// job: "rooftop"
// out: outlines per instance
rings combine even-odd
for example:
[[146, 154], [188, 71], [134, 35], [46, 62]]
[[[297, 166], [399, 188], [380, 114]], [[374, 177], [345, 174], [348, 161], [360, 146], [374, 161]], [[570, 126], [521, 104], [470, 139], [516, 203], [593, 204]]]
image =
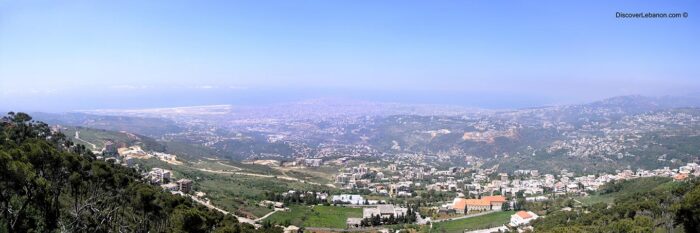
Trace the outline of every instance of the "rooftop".
[[532, 216], [532, 215], [525, 211], [519, 211], [515, 214], [517, 215], [523, 219], [528, 219], [534, 216]]

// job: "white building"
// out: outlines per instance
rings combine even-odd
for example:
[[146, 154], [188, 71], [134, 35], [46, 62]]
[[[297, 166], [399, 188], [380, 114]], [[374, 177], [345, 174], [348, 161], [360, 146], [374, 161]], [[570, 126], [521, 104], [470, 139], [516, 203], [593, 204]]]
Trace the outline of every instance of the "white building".
[[338, 202], [351, 204], [360, 205], [364, 204], [365, 202], [364, 198], [360, 195], [359, 195], [340, 194], [342, 195], [333, 195], [331, 201], [334, 203]]
[[382, 218], [387, 217], [387, 218], [391, 216], [397, 217], [400, 216], [406, 216], [407, 211], [408, 209], [407, 208], [395, 207], [392, 205], [378, 205], [378, 206], [371, 208], [364, 208], [363, 211], [363, 218], [370, 218], [373, 216], [381, 216]]
[[510, 225], [514, 227], [525, 225], [529, 224], [532, 220], [537, 219], [539, 216], [534, 213], [530, 211], [519, 211], [517, 212], [511, 216]]
[[322, 161], [322, 159], [305, 159], [304, 161], [304, 165], [308, 167], [319, 167], [321, 165]]

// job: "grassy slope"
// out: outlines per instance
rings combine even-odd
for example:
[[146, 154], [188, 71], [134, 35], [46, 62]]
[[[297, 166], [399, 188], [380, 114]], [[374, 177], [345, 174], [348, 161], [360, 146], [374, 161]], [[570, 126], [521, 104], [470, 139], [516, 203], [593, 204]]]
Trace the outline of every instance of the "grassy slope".
[[515, 211], [501, 211], [503, 212], [498, 212], [475, 217], [451, 221], [442, 222], [433, 224], [433, 231], [435, 232], [460, 233], [467, 229], [471, 230], [484, 229], [488, 228], [497, 227], [509, 222], [510, 217]]
[[207, 158], [216, 158], [221, 156], [221, 155], [210, 149], [202, 146], [189, 144], [185, 142], [173, 141], [169, 141], [165, 142], [160, 142], [166, 146], [165, 152], [175, 154], [182, 158], [189, 160], [193, 160]]
[[347, 218], [352, 217], [359, 218], [357, 217], [362, 217], [362, 209], [360, 208], [339, 207], [333, 206], [315, 206], [313, 209], [314, 213], [315, 214], [311, 215], [305, 223], [305, 226], [316, 227], [345, 228]]
[[147, 160], [139, 160], [141, 167], [147, 170], [153, 167], [159, 167], [172, 170], [175, 179], [186, 178], [194, 180], [194, 190], [205, 192], [213, 204], [219, 207], [232, 212], [237, 212], [254, 217], [260, 217], [272, 210], [266, 208], [257, 206], [257, 202], [261, 199], [262, 195], [265, 191], [282, 192], [292, 189], [310, 190], [313, 189], [320, 190], [325, 188], [297, 182], [290, 182], [273, 178], [228, 174], [220, 174], [200, 171], [193, 168], [190, 164], [180, 165], [174, 165], [153, 159]]
[[[126, 133], [115, 131], [91, 128], [67, 126], [62, 131], [69, 139], [75, 143], [85, 145], [87, 149], [96, 150], [101, 150], [108, 139], [117, 144], [124, 143], [129, 146], [136, 145], [140, 145], [144, 150], [163, 151], [165, 150], [165, 146], [155, 140], [155, 139], [141, 135], [129, 135]], [[80, 132], [80, 137], [82, 141], [74, 138], [76, 130]], [[85, 141], [93, 144], [97, 147], [95, 148], [84, 142]]]
[[290, 212], [278, 212], [267, 218], [274, 223], [281, 224], [285, 223], [285, 221], [298, 226], [302, 225], [306, 227], [316, 227], [339, 228], [346, 228], [346, 222], [347, 218], [352, 217], [357, 218], [362, 217], [362, 208], [355, 208], [336, 206], [315, 206], [311, 207], [303, 206], [292, 206]]
[[239, 171], [266, 175], [287, 176], [323, 184], [332, 183], [333, 176], [337, 173], [340, 168], [336, 166], [308, 167], [296, 167], [292, 168], [288, 167], [271, 167], [264, 165], [244, 163], [223, 159], [221, 160], [203, 160], [193, 163], [194, 166], [207, 169], [214, 170]]
[[303, 226], [304, 221], [308, 218], [308, 216], [312, 214], [310, 206], [303, 206], [295, 205], [289, 207], [291, 211], [278, 212], [266, 218], [273, 223], [282, 225], [283, 224], [288, 223], [292, 225], [299, 226]]
[[608, 204], [612, 203], [617, 198], [626, 195], [633, 195], [633, 193], [646, 190], [667, 189], [673, 185], [678, 185], [678, 183], [672, 182], [671, 178], [652, 177], [650, 178], [640, 178], [633, 180], [626, 181], [619, 184], [620, 187], [618, 191], [601, 194], [601, 193], [588, 196], [584, 197], [574, 198], [579, 201], [584, 205], [591, 205], [600, 202], [608, 203]]
[[[675, 207], [687, 186], [689, 182], [678, 182], [666, 177], [646, 177], [606, 184], [600, 189], [600, 193], [586, 197], [578, 198], [584, 205], [588, 205], [584, 214], [576, 214], [577, 211], [568, 212], [564, 211], [551, 213], [534, 225], [538, 231], [548, 232], [556, 228], [567, 229], [573, 226], [585, 228], [589, 231], [596, 230], [606, 232], [610, 232], [624, 225], [623, 221], [633, 221], [636, 226], [640, 226], [639, 222], [634, 220], [637, 216], [651, 217], [651, 221], [649, 226], [650, 232], [683, 232], [683, 225], [674, 225], [675, 213]], [[607, 208], [593, 205], [600, 202], [607, 203], [613, 208]], [[626, 228], [622, 227], [629, 230], [616, 230], [620, 232], [634, 232]], [[635, 213], [631, 215], [621, 214], [626, 213]], [[569, 215], [564, 213], [573, 213]]]
[[[169, 164], [154, 159], [138, 161], [145, 170], [155, 167], [159, 167], [173, 170], [174, 179], [187, 178], [195, 180], [195, 190], [205, 192], [213, 204], [229, 211], [254, 218], [262, 216], [270, 212], [268, 208], [257, 206], [257, 201], [265, 191], [281, 192], [293, 189], [311, 190], [311, 185], [272, 178], [227, 174], [219, 174], [195, 170], [199, 168], [221, 171], [231, 171], [270, 175], [285, 175], [280, 171], [267, 166], [252, 164], [243, 164], [238, 162], [221, 160], [209, 160], [203, 158], [219, 158], [223, 156], [211, 149], [182, 142], [156, 142], [154, 139], [139, 135], [135, 138], [125, 133], [100, 129], [67, 126], [63, 131], [72, 140], [76, 143], [83, 144], [90, 149], [94, 149], [90, 145], [74, 138], [75, 132], [80, 131], [81, 139], [94, 144], [99, 150], [104, 146], [104, 142], [108, 139], [117, 142], [123, 142], [129, 145], [141, 144], [146, 150], [157, 148], [168, 153], [176, 154], [180, 160], [197, 161], [180, 166]], [[305, 172], [291, 171], [288, 175], [323, 183], [328, 182], [327, 178], [323, 180], [322, 176], [331, 176], [321, 171]], [[327, 187], [312, 188], [318, 190], [327, 190]], [[345, 224], [344, 218], [341, 224]]]
[[288, 176], [306, 180], [323, 184], [328, 183], [333, 183], [332, 179], [337, 172], [340, 168], [336, 166], [325, 166], [320, 167], [298, 168], [279, 168], [278, 170], [284, 174]]
[[[149, 150], [149, 144], [164, 147], [166, 152], [176, 154], [180, 160], [190, 161], [203, 159], [199, 162], [187, 163], [182, 166], [172, 165], [154, 159], [140, 161], [143, 169], [148, 170], [153, 167], [159, 167], [173, 170], [175, 179], [188, 178], [195, 180], [195, 189], [207, 193], [213, 204], [229, 211], [253, 217], [259, 217], [269, 213], [270, 209], [257, 206], [257, 202], [261, 195], [266, 191], [282, 192], [292, 189], [298, 189], [307, 190], [311, 189], [311, 185], [272, 178], [227, 174], [220, 174], [195, 170], [199, 168], [221, 171], [231, 171], [270, 175], [283, 175], [280, 171], [262, 165], [246, 164], [230, 161], [211, 161], [202, 158], [215, 158], [221, 156], [210, 149], [196, 145], [179, 142], [162, 142], [162, 145], [147, 137], [141, 136], [137, 139], [121, 132], [80, 127], [68, 127], [63, 132], [77, 143], [85, 144], [88, 149], [93, 147], [72, 137], [77, 129], [80, 133], [81, 139], [94, 144], [100, 149], [104, 146], [105, 139], [109, 139], [118, 142], [124, 142], [129, 145], [138, 144], [144, 145], [144, 149]], [[320, 190], [329, 188], [314, 188]]]
[[[124, 133], [113, 131], [104, 130], [87, 128], [79, 127], [67, 127], [61, 131], [71, 140], [75, 143], [84, 145], [90, 149], [96, 149], [98, 150], [104, 147], [105, 140], [110, 139], [115, 141], [126, 142], [134, 140], [131, 139]], [[74, 138], [76, 130], [80, 132], [80, 138], [85, 141], [89, 142], [98, 147], [94, 148], [80, 140]]]

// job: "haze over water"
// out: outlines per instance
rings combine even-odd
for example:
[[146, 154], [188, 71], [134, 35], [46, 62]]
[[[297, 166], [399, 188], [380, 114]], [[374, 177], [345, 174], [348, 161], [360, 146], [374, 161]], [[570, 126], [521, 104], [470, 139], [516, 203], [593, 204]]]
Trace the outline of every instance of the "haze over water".
[[[214, 2], [196, 5], [177, 1], [66, 2], [44, 1], [31, 2], [3, 1], [0, 5], [0, 109], [59, 111], [105, 108], [134, 108], [221, 104], [253, 105], [332, 97], [386, 102], [444, 104], [485, 108], [515, 108], [587, 102], [620, 95], [661, 95], [697, 93], [700, 88], [699, 71], [696, 64], [700, 59], [698, 5], [691, 1], [606, 1], [599, 4], [560, 2], [545, 3], [500, 1], [470, 2], [449, 2], [373, 1], [338, 4], [320, 1], [268, 2]], [[634, 12], [652, 11], [689, 12], [691, 17], [680, 19], [619, 19], [614, 16], [617, 11]]]

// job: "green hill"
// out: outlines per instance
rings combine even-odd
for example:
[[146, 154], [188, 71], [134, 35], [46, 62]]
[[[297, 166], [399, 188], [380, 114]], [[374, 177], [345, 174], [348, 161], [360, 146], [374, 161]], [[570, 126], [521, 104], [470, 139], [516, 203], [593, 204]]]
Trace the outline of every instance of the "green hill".
[[[61, 131], [64, 134], [72, 141], [77, 144], [85, 145], [87, 149], [98, 150], [102, 149], [107, 142], [110, 142], [122, 146], [128, 146], [139, 145], [145, 150], [164, 152], [166, 147], [152, 138], [126, 132], [121, 132], [99, 129], [76, 126], [62, 126]], [[79, 138], [75, 138], [76, 132], [79, 132]]]
[[[205, 158], [218, 158], [225, 157], [222, 153], [202, 146], [190, 144], [186, 142], [174, 141], [159, 141], [150, 137], [124, 131], [116, 131], [77, 126], [61, 126], [60, 131], [66, 135], [69, 140], [76, 144], [84, 145], [87, 149], [94, 150], [101, 150], [107, 142], [115, 143], [118, 147], [132, 146], [136, 145], [141, 146], [144, 150], [162, 152], [178, 155], [178, 158], [189, 160], [197, 160]], [[76, 132], [79, 132], [79, 139], [75, 138]]]
[[[97, 160], [92, 153], [83, 146], [74, 144], [63, 134], [51, 132], [45, 123], [31, 121], [31, 117], [23, 113], [10, 113], [0, 121], [0, 232], [257, 232], [251, 225], [238, 223], [235, 217], [217, 212], [195, 203], [189, 199], [166, 192], [160, 188], [143, 183], [135, 170]], [[279, 228], [262, 227], [259, 232], [280, 232]]]
[[543, 217], [532, 222], [536, 232], [700, 232], [700, 179], [678, 182], [668, 178], [648, 177], [611, 183], [602, 187], [599, 193], [581, 201], [585, 204], [581, 209], [577, 208], [570, 211], [556, 211]]
[[175, 133], [183, 130], [174, 122], [170, 120], [158, 118], [133, 117], [127, 116], [112, 116], [96, 115], [80, 113], [66, 113], [58, 114], [37, 112], [32, 114], [35, 119], [51, 124], [79, 126], [116, 131], [125, 131], [153, 137], [159, 137], [168, 133]]

